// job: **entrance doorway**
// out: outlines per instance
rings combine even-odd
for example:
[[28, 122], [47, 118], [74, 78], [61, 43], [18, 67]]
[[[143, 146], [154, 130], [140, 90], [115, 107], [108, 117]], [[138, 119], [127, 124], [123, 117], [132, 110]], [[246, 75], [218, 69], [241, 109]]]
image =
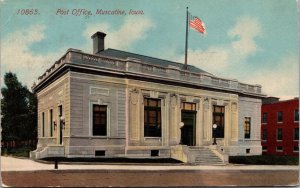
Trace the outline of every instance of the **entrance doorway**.
[[181, 144], [191, 146], [195, 146], [196, 142], [196, 104], [194, 103], [182, 103], [181, 119], [181, 123], [182, 121], [184, 125], [181, 129]]

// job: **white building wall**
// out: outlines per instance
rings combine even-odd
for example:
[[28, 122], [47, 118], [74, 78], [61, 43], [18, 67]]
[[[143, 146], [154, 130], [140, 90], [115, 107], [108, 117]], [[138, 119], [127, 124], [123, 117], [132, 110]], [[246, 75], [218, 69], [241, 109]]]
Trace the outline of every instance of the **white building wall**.
[[[261, 155], [262, 151], [261, 146], [260, 136], [261, 114], [261, 99], [258, 99], [246, 97], [239, 97], [239, 102], [238, 109], [239, 113], [238, 118], [239, 131], [238, 138], [238, 146], [236, 147], [232, 147], [230, 151], [230, 155]], [[244, 136], [244, 125], [245, 117], [251, 117], [251, 128], [250, 139], [245, 139]], [[247, 152], [247, 148], [249, 152], [248, 154]]]

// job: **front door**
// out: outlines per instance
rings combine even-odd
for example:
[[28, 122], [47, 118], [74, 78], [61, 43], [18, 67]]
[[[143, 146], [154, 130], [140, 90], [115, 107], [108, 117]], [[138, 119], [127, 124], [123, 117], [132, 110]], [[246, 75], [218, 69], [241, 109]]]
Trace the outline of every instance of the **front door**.
[[191, 146], [195, 146], [195, 141], [196, 123], [196, 111], [185, 111], [183, 110], [181, 114], [182, 120], [182, 121], [184, 124], [184, 125], [181, 129], [181, 144]]

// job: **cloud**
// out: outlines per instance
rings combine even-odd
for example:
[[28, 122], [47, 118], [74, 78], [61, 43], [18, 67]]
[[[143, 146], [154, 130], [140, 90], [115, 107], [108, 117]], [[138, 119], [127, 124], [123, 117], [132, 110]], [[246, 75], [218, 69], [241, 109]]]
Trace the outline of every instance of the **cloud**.
[[267, 69], [260, 70], [259, 72], [254, 72], [248, 79], [255, 83], [259, 83], [262, 87], [264, 92], [270, 96], [280, 97], [282, 99], [290, 99], [299, 96], [299, 77], [299, 72], [298, 56], [290, 54], [280, 59], [277, 65], [270, 67]]
[[105, 48], [114, 48], [124, 50], [128, 50], [132, 45], [138, 41], [143, 39], [147, 37], [147, 32], [151, 29], [155, 27], [154, 23], [149, 19], [144, 17], [133, 17], [135, 18], [129, 17], [125, 19], [123, 24], [117, 29], [112, 29], [111, 24], [105, 23], [92, 24], [88, 24], [83, 34], [87, 39], [88, 47], [87, 49], [90, 49], [91, 43], [91, 41], [90, 36], [96, 32], [101, 31], [108, 34], [106, 37], [105, 46]]
[[[233, 40], [226, 44], [220, 45], [215, 45], [210, 47], [206, 50], [194, 49], [189, 49], [188, 58], [189, 63], [205, 70], [220, 77], [239, 79], [237, 80], [251, 84], [261, 84], [263, 92], [270, 96], [280, 97], [282, 99], [290, 99], [300, 95], [298, 93], [299, 89], [299, 83], [298, 73], [299, 69], [298, 60], [298, 56], [293, 54], [289, 54], [276, 62], [268, 63], [274, 65], [269, 67], [265, 66], [263, 70], [261, 67], [255, 67], [248, 62], [247, 61], [250, 56], [254, 55], [258, 52], [263, 51], [257, 44], [255, 40], [258, 37], [263, 37], [263, 30], [259, 21], [255, 18], [250, 18], [246, 16], [238, 19], [234, 26], [228, 30], [228, 36]], [[184, 55], [176, 55], [174, 51], [174, 60], [176, 61], [183, 62]], [[168, 54], [173, 54], [169, 52]]]
[[20, 81], [25, 84], [30, 88], [34, 82], [37, 78], [39, 76], [57, 60], [62, 53], [61, 51], [54, 53], [45, 55], [33, 53], [30, 49], [31, 45], [44, 39], [44, 31], [47, 27], [44, 25], [33, 25], [28, 28], [19, 30], [9, 34], [3, 39], [1, 46], [1, 73], [3, 76], [5, 72], [11, 71], [17, 74]]
[[[237, 67], [245, 67], [247, 58], [251, 55], [253, 55], [260, 49], [255, 42], [255, 38], [262, 35], [262, 30], [259, 21], [256, 19], [245, 16], [238, 19], [233, 27], [229, 29], [227, 34], [232, 41], [227, 44], [220, 45], [216, 45], [212, 46], [205, 50], [195, 49], [189, 49], [188, 58], [189, 64], [191, 64], [201, 68], [209, 72], [220, 76], [233, 78], [233, 70]], [[184, 56], [177, 56], [177, 61], [183, 61]]]
[[233, 28], [229, 30], [228, 34], [231, 38], [238, 37], [238, 40], [232, 42], [231, 45], [232, 48], [235, 52], [240, 54], [240, 56], [247, 56], [255, 53], [258, 49], [258, 47], [255, 42], [254, 39], [262, 34], [261, 26], [260, 25], [257, 19], [248, 17], [242, 17], [237, 20], [237, 22]]

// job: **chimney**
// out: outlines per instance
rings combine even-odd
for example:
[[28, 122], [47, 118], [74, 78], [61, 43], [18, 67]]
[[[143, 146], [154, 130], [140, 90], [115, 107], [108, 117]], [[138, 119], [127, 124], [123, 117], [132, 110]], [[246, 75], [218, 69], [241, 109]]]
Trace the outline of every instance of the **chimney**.
[[96, 33], [91, 36], [91, 37], [93, 40], [93, 54], [96, 54], [104, 50], [104, 39], [106, 35], [105, 33], [101, 32], [96, 32]]

